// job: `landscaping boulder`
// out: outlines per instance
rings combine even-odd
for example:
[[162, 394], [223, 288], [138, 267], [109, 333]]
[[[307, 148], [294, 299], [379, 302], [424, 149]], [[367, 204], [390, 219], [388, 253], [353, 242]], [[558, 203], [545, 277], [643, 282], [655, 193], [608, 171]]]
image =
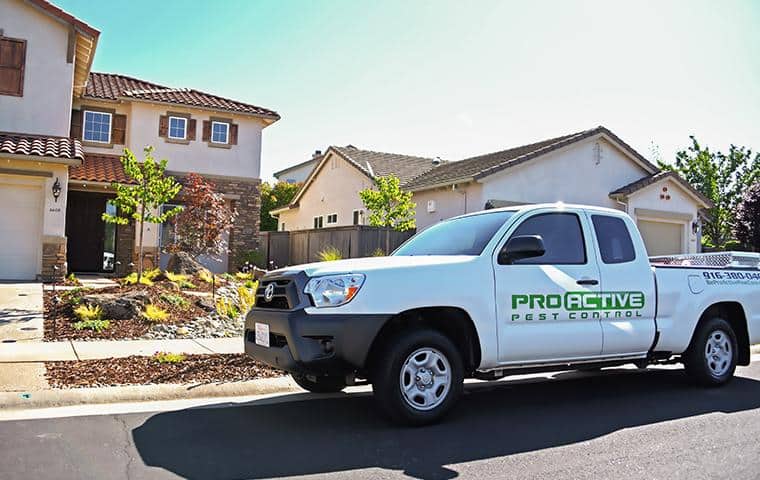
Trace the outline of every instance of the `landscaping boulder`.
[[189, 274], [191, 275], [196, 274], [205, 269], [200, 263], [195, 260], [192, 256], [185, 252], [179, 252], [171, 255], [168, 261], [166, 270], [178, 274]]
[[110, 320], [124, 320], [138, 317], [145, 306], [150, 303], [150, 299], [146, 292], [142, 291], [136, 291], [123, 294], [104, 293], [87, 295], [83, 297], [84, 302], [88, 304], [100, 306], [103, 312], [103, 318]]

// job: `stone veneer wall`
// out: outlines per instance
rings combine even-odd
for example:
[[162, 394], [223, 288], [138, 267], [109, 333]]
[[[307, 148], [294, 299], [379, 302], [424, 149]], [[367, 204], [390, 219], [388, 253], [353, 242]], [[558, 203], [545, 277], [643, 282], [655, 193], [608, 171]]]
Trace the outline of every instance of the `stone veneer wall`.
[[[60, 281], [64, 279], [67, 273], [66, 254], [67, 241], [66, 237], [48, 236], [43, 236], [42, 253], [42, 263], [41, 280], [47, 282], [55, 280]], [[58, 271], [54, 270], [54, 266], [58, 266]]]

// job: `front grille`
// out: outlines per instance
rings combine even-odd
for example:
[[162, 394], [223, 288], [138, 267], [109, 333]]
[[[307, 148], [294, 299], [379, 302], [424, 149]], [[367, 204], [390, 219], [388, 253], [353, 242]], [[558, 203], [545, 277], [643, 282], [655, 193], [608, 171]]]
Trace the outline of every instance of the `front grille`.
[[[257, 308], [276, 309], [292, 309], [298, 304], [298, 292], [295, 283], [290, 279], [277, 279], [273, 280], [262, 280], [256, 292], [256, 301], [255, 305]], [[274, 295], [268, 302], [265, 297], [265, 291], [270, 284], [274, 284]]]

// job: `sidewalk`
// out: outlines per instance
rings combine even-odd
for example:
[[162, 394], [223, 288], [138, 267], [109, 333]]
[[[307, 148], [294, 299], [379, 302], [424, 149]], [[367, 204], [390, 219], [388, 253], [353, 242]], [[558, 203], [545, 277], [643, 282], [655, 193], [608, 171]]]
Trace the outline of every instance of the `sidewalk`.
[[220, 353], [227, 354], [244, 353], [244, 344], [241, 336], [231, 338], [191, 339], [153, 340], [102, 341], [29, 342], [0, 344], [0, 363], [44, 362], [49, 361], [70, 361], [119, 357], [125, 357], [133, 355], [148, 356], [160, 351], [164, 352], [194, 354], [203, 354]]

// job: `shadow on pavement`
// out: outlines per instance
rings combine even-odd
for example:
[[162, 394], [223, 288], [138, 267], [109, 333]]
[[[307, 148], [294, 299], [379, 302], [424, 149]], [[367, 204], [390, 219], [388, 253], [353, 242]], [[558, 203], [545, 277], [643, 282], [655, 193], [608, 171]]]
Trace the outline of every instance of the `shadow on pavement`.
[[652, 370], [639, 373], [631, 370], [590, 375], [563, 375], [565, 380], [548, 380], [537, 382], [503, 382], [472, 387], [442, 424], [419, 428], [403, 428], [391, 425], [377, 415], [370, 395], [358, 395], [277, 403], [257, 401], [238, 408], [199, 408], [156, 414], [133, 430], [134, 443], [145, 464], [162, 468], [189, 479], [226, 478], [258, 478], [327, 473], [374, 467], [402, 471], [417, 478], [452, 478], [458, 475], [445, 465], [544, 449], [585, 441], [622, 429], [714, 412], [734, 412], [760, 408], [760, 381], [739, 377], [721, 389], [703, 389], [692, 386], [679, 370]]

